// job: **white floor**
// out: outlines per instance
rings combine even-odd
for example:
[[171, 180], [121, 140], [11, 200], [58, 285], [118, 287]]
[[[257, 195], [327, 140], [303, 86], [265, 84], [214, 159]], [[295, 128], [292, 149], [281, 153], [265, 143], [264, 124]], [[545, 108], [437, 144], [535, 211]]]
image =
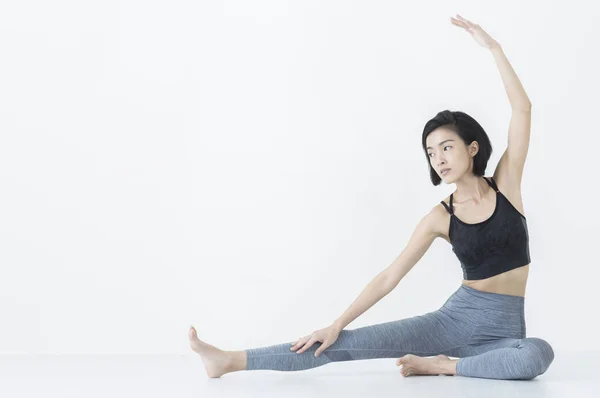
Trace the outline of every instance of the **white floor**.
[[403, 377], [395, 365], [395, 359], [381, 359], [332, 363], [318, 368], [297, 372], [253, 371], [229, 373], [218, 379], [207, 378], [200, 358], [194, 355], [144, 356], [0, 356], [0, 396], [9, 398], [30, 397], [90, 398], [97, 397], [224, 397], [364, 397], [368, 396], [387, 397], [443, 396], [448, 397], [579, 397], [600, 397], [600, 385], [598, 357], [599, 351], [583, 352], [560, 352], [555, 349], [555, 360], [546, 373], [531, 381], [515, 381], [469, 378], [457, 376], [423, 376]]

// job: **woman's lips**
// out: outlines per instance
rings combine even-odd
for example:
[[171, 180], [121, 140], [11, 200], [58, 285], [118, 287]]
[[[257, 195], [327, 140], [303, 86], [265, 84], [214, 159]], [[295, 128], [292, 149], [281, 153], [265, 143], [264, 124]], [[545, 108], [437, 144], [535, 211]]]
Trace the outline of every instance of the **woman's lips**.
[[445, 176], [446, 175], [452, 170], [450, 169], [445, 170], [444, 172], [440, 173]]

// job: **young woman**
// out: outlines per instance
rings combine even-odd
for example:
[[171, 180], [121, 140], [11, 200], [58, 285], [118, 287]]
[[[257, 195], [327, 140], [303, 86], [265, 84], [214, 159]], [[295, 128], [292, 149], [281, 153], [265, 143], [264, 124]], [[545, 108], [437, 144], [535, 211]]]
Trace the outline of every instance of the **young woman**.
[[[219, 377], [226, 373], [243, 370], [258, 370], [297, 371], [321, 366], [332, 362], [399, 357], [396, 363], [404, 376], [420, 374], [442, 374], [495, 379], [532, 379], [546, 371], [555, 357], [550, 343], [535, 337], [527, 337], [524, 313], [524, 298], [530, 260], [528, 230], [522, 202], [520, 186], [529, 143], [531, 112], [531, 103], [499, 44], [479, 26], [457, 15], [451, 22], [469, 33], [476, 42], [491, 52], [499, 69], [512, 109], [508, 135], [508, 146], [491, 178], [483, 176], [492, 151], [491, 143], [483, 128], [470, 116], [462, 112], [441, 111], [424, 126], [422, 145], [429, 162], [432, 184], [439, 185], [441, 181], [457, 184], [455, 192], [435, 206], [419, 222], [406, 247], [394, 262], [373, 279], [351, 306], [331, 325], [293, 342], [242, 351], [223, 351], [199, 340], [194, 328], [190, 327], [189, 336], [192, 349], [200, 354], [209, 377]], [[349, 330], [342, 329], [389, 293], [421, 258], [438, 236], [450, 243], [462, 266], [464, 279], [461, 285], [438, 310], [420, 316]]]

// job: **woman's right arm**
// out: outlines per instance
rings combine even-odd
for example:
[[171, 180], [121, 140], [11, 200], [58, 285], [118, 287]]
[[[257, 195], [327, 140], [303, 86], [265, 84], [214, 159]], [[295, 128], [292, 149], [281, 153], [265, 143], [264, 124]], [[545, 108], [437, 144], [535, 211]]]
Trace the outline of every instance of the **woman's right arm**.
[[429, 248], [436, 237], [440, 236], [439, 230], [440, 218], [439, 208], [435, 207], [422, 218], [416, 227], [408, 243], [405, 248], [397, 258], [385, 269], [381, 272], [369, 283], [358, 297], [350, 306], [332, 325], [334, 327], [341, 331], [345, 327], [393, 290], [399, 283], [402, 279], [422, 257]]

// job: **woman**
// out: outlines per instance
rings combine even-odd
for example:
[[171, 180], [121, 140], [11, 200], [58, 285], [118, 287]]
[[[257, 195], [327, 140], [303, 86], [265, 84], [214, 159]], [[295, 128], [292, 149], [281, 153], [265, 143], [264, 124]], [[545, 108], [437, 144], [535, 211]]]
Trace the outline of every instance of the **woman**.
[[[474, 119], [462, 112], [442, 111], [426, 124], [423, 134], [423, 148], [428, 158], [431, 180], [435, 186], [442, 181], [456, 184], [456, 191], [429, 211], [419, 222], [405, 249], [393, 263], [373, 279], [352, 305], [331, 325], [291, 343], [240, 351], [222, 351], [199, 340], [193, 327], [189, 331], [190, 344], [193, 350], [201, 355], [209, 377], [218, 377], [232, 371], [265, 369], [284, 371], [304, 370], [339, 361], [400, 357], [396, 362], [404, 376], [420, 374], [440, 374], [497, 379], [532, 379], [546, 371], [554, 358], [553, 348], [545, 340], [526, 336], [524, 312], [524, 297], [530, 261], [528, 229], [523, 209], [520, 186], [529, 143], [531, 112], [531, 103], [499, 44], [479, 26], [457, 15], [451, 22], [469, 33], [478, 44], [490, 50], [498, 66], [512, 109], [507, 148], [491, 178], [483, 177], [492, 149], [488, 136]], [[464, 279], [459, 289], [437, 310], [420, 316], [349, 330], [342, 329], [394, 289], [400, 281], [421, 258], [438, 236], [450, 243], [462, 266]]]

